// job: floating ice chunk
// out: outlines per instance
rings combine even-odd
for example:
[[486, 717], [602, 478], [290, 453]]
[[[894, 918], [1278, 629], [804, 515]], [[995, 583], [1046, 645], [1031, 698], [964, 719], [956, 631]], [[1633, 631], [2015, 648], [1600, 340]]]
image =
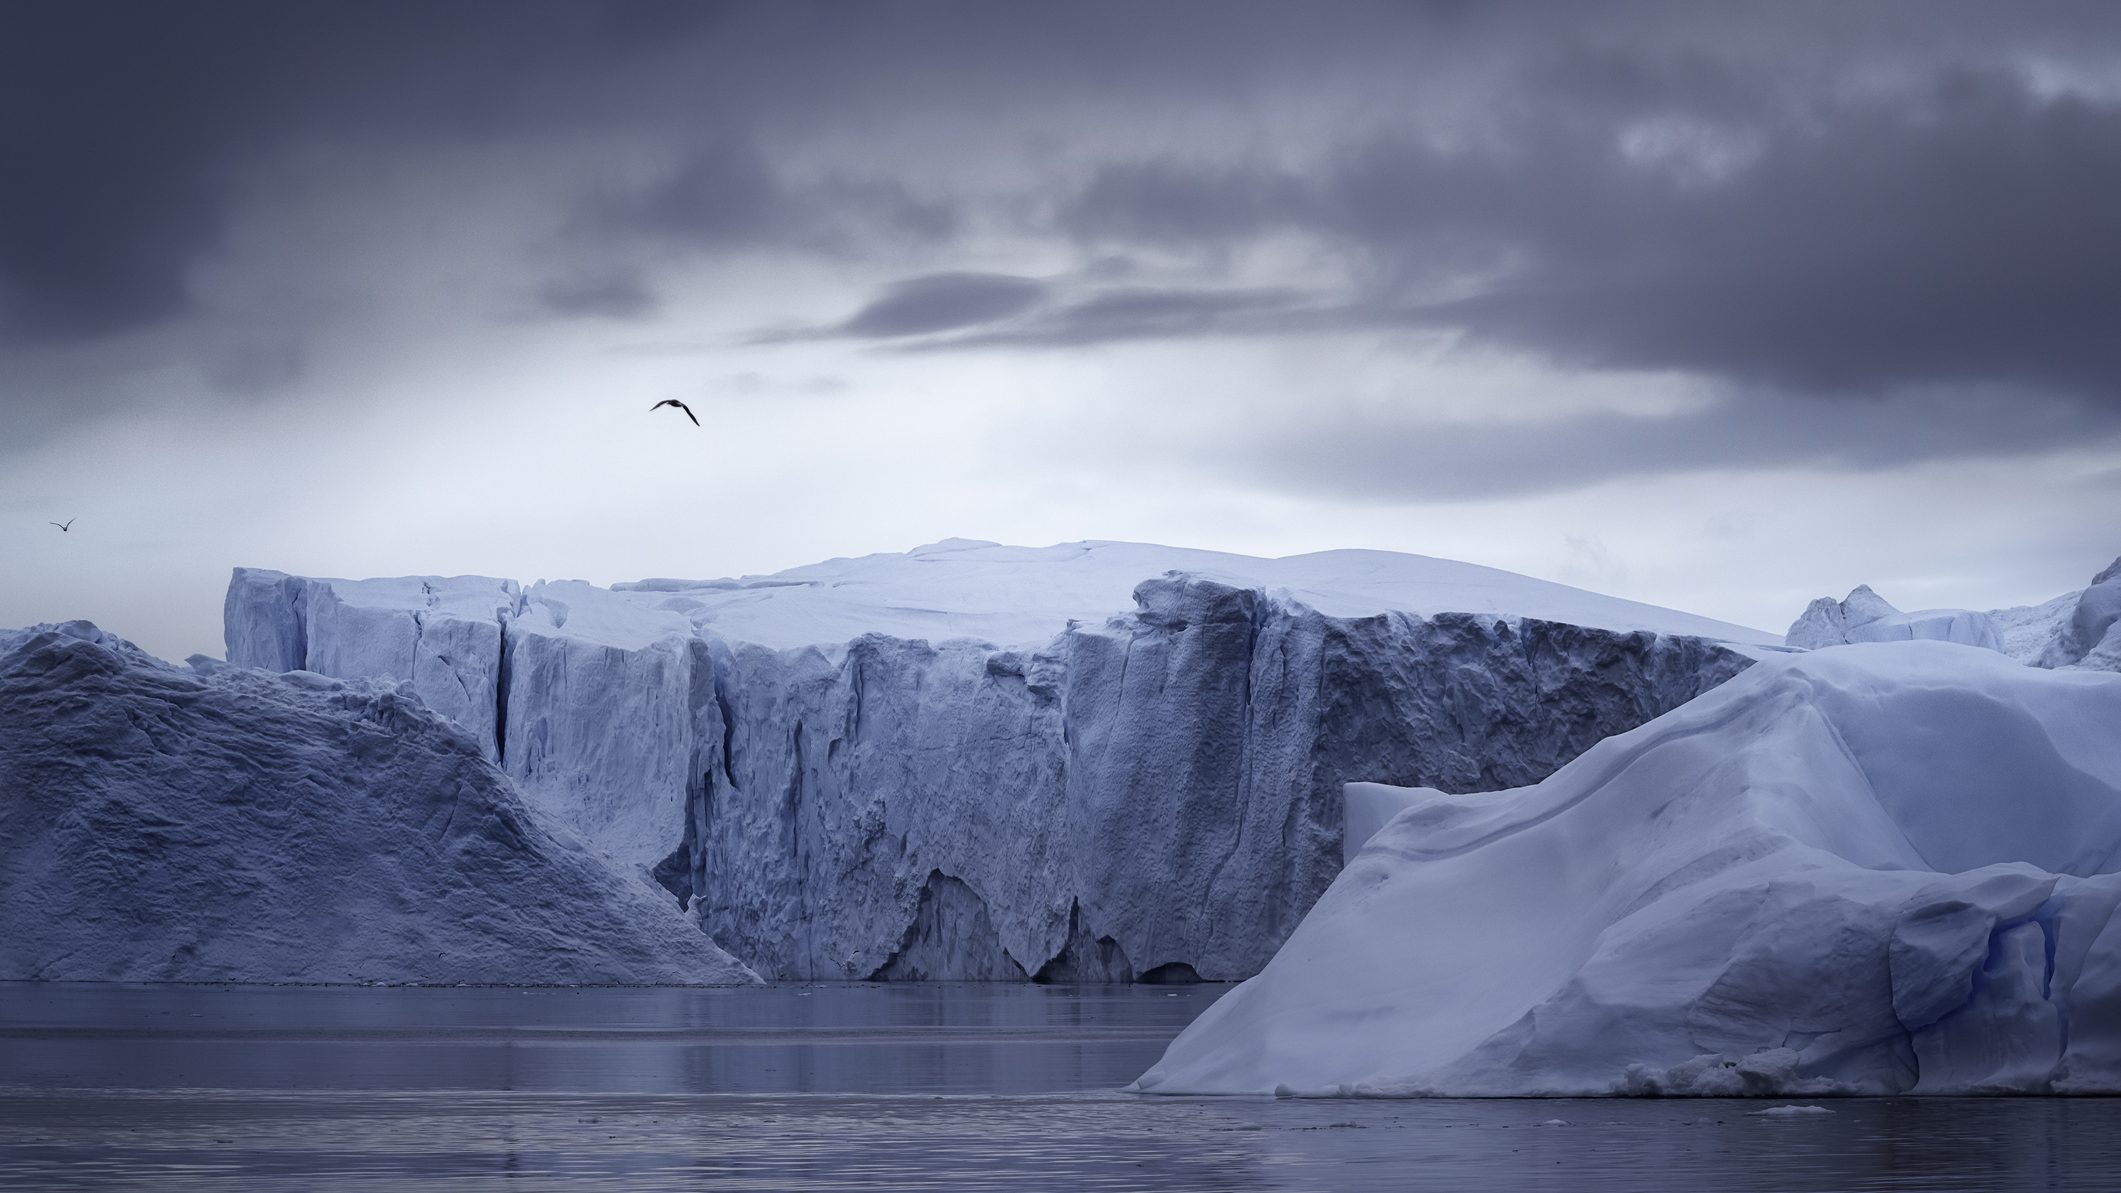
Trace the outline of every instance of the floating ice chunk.
[[719, 984], [757, 981], [656, 892], [613, 872], [566, 840], [529, 807], [459, 725], [436, 715], [403, 684], [330, 680], [304, 671], [278, 675], [209, 660], [192, 669], [171, 667], [84, 622], [0, 634], [0, 979], [463, 984]]
[[1764, 1097], [1862, 1093], [2115, 1092], [2121, 1079], [2121, 865], [2121, 675], [2026, 668], [1990, 651], [1937, 642], [1898, 642], [1779, 656], [1634, 731], [1606, 740], [1537, 785], [1471, 796], [1410, 789], [1405, 809], [1375, 833], [1265, 969], [1196, 1019], [1136, 1086], [1151, 1093], [1264, 1093], [1277, 1087], [1491, 1095], [1665, 1094]]

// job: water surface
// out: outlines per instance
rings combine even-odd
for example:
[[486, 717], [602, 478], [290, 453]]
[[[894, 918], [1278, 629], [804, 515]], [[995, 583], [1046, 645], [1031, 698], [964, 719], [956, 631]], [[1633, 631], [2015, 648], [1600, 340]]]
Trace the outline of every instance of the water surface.
[[0, 1187], [183, 1189], [898, 1189], [911, 1187], [1235, 1190], [2112, 1190], [2121, 1167], [2121, 1100], [1893, 1100], [1824, 1102], [1832, 1114], [1758, 1115], [1773, 1104], [1736, 1101], [1476, 1101], [1354, 1102], [1141, 1098], [1119, 1092], [1223, 987], [1047, 987], [1004, 985], [781, 986], [746, 990], [417, 990], [0, 985]]

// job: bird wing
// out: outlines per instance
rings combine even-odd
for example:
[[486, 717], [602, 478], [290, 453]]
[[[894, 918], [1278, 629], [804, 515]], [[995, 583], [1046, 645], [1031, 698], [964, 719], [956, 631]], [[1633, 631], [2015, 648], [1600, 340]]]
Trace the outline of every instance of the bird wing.
[[676, 399], [665, 399], [651, 406], [651, 411], [666, 406], [676, 407], [685, 413], [697, 427], [701, 425], [697, 418], [686, 404]]

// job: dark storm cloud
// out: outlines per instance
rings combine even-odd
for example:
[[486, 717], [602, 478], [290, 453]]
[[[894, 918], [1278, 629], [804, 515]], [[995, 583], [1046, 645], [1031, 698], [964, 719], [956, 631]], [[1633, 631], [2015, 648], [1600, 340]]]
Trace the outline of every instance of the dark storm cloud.
[[911, 351], [945, 351], [965, 349], [1053, 349], [1138, 340], [1255, 333], [1270, 334], [1379, 325], [1378, 312], [1323, 304], [1307, 292], [1287, 287], [1167, 288], [1139, 286], [1083, 289], [1081, 279], [1041, 280], [1009, 275], [950, 273], [909, 278], [891, 284], [846, 320], [820, 327], [759, 332], [755, 342], [774, 343], [811, 339], [868, 339]]
[[636, 190], [596, 198], [581, 215], [584, 220], [602, 230], [635, 233], [706, 245], [773, 241], [785, 233], [791, 199], [756, 146], [742, 142], [728, 142], [698, 150], [665, 177]]
[[2017, 456], [2050, 450], [2058, 443], [2112, 442], [2112, 426], [2082, 404], [2000, 402], [1994, 394], [1963, 392], [1830, 404], [1771, 394], [1729, 395], [1700, 409], [1664, 417], [1600, 411], [1531, 423], [1442, 424], [1401, 417], [1307, 411], [1303, 417], [1198, 434], [1187, 447], [1196, 466], [1211, 472], [1236, 472], [1272, 488], [1380, 502], [1478, 500], [1571, 491], [1619, 477], [1634, 478], [1769, 468], [1868, 472], [1922, 461]]
[[1347, 302], [1386, 321], [1463, 330], [1483, 341], [1579, 368], [1682, 370], [1744, 383], [1826, 394], [1868, 394], [1921, 383], [2001, 382], [2121, 406], [2121, 222], [2109, 214], [2121, 186], [2121, 101], [2038, 94], [2025, 78], [1997, 70], [1942, 69], [1882, 92], [1739, 106], [1729, 96], [1746, 90], [1697, 65], [1685, 72], [1548, 70], [1531, 76], [1556, 88], [1463, 147], [1387, 137], [1336, 154], [1322, 171], [1132, 162], [1102, 171], [1062, 210], [1061, 225], [1087, 243], [1219, 248], [1284, 233], [1325, 239], [1345, 252], [1357, 285]]
[[1303, 291], [1280, 287], [1201, 289], [1135, 287], [1098, 292], [999, 327], [973, 328], [960, 335], [925, 341], [915, 347], [925, 350], [968, 348], [1067, 348], [1136, 340], [1192, 338], [1216, 335], [1278, 334], [1343, 327], [1350, 318], [1368, 318], [1368, 314], [1323, 306]]
[[[1912, 442], [1934, 456], [1995, 440], [1983, 419], [1933, 396], [1983, 392], [1980, 409], [2027, 403], [2026, 433], [2081, 442], [2077, 412], [2121, 413], [2121, 297], [2121, 99], [2114, 87], [2121, 7], [2094, 5], [1734, 5], [1204, 4], [404, 3], [16, 3], [0, 11], [0, 363], [12, 377], [76, 377], [67, 385], [10, 387], [10, 430], [54, 428], [82, 409], [90, 365], [146, 369], [132, 340], [203, 317], [193, 285], [250, 211], [287, 201], [270, 167], [321, 148], [377, 172], [471, 148], [550, 222], [523, 232], [523, 254], [519, 302], [560, 317], [645, 321], [660, 314], [657, 288], [726, 254], [806, 253], [840, 271], [849, 292], [783, 341], [835, 337], [906, 349], [1022, 350], [1125, 341], [1416, 329], [1571, 370], [1684, 371], [1728, 390], [1707, 420], [1748, 434], [1750, 413], [1797, 399], [1907, 395], [1940, 421]], [[221, 389], [264, 395], [300, 379], [301, 353], [243, 361], [244, 328], [174, 348]], [[1571, 433], [1629, 441], [1677, 432], [1593, 419]], [[1142, 264], [1122, 279], [1096, 276], [1094, 261], [1119, 249]], [[246, 270], [331, 270], [323, 256], [243, 263]], [[1586, 468], [1657, 467], [1625, 451], [1586, 453]], [[1818, 459], [1803, 442], [1755, 435], [1785, 459]], [[302, 344], [305, 327], [258, 338]]]
[[822, 333], [858, 338], [893, 338], [929, 334], [988, 324], [1020, 313], [1039, 303], [1047, 295], [1046, 285], [1035, 279], [1019, 276], [976, 273], [946, 273], [908, 279], [892, 285], [835, 328]]
[[626, 270], [603, 270], [553, 279], [540, 288], [537, 299], [544, 310], [558, 316], [634, 320], [653, 315], [660, 305], [657, 297], [638, 273]]
[[898, 181], [835, 177], [792, 184], [753, 141], [726, 139], [692, 149], [674, 169], [641, 186], [600, 191], [582, 202], [568, 223], [572, 242], [587, 249], [647, 243], [666, 250], [719, 251], [793, 250], [859, 259], [871, 244], [924, 245], [944, 240], [958, 230], [960, 215], [948, 204], [918, 196]]

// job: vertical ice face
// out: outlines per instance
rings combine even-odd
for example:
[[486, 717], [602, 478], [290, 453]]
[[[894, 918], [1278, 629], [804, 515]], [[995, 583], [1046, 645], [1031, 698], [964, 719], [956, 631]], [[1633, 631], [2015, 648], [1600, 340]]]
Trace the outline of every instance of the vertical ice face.
[[[1739, 672], [1752, 658], [1715, 640], [1747, 631], [1463, 564], [1362, 551], [1270, 561], [1114, 543], [1033, 550], [948, 542], [903, 555], [844, 560], [751, 580], [596, 587], [572, 582], [533, 586], [496, 619], [490, 668], [502, 715], [466, 718], [535, 806], [607, 858], [673, 892], [717, 941], [769, 976], [1106, 979], [1241, 978], [1257, 971], [1340, 869], [1342, 782], [1362, 778], [1465, 790], [1535, 781], [1604, 736], [1632, 727]], [[444, 619], [414, 581], [344, 583], [238, 572], [228, 602], [232, 659], [303, 659], [309, 667], [413, 679], [423, 699], [450, 700], [467, 649], [422, 684], [411, 659]]]
[[507, 622], [504, 769], [543, 812], [628, 871], [646, 875], [682, 842], [687, 796], [695, 787], [695, 744], [702, 732], [718, 732], [701, 724], [694, 667], [705, 663], [685, 617], [610, 599], [611, 594], [574, 581], [536, 585], [524, 594], [522, 614]]
[[519, 598], [516, 582], [478, 577], [422, 577], [357, 581], [298, 578], [267, 570], [240, 568], [235, 571], [224, 607], [224, 630], [229, 662], [273, 671], [306, 670], [336, 678], [375, 678], [407, 682], [430, 708], [456, 722], [483, 747], [490, 761], [499, 759], [500, 676], [504, 624], [516, 611]]
[[2056, 627], [2053, 641], [2042, 661], [2048, 666], [2080, 666], [2104, 670], [2121, 670], [2121, 558], [2098, 574], [2078, 596], [2065, 622]]

